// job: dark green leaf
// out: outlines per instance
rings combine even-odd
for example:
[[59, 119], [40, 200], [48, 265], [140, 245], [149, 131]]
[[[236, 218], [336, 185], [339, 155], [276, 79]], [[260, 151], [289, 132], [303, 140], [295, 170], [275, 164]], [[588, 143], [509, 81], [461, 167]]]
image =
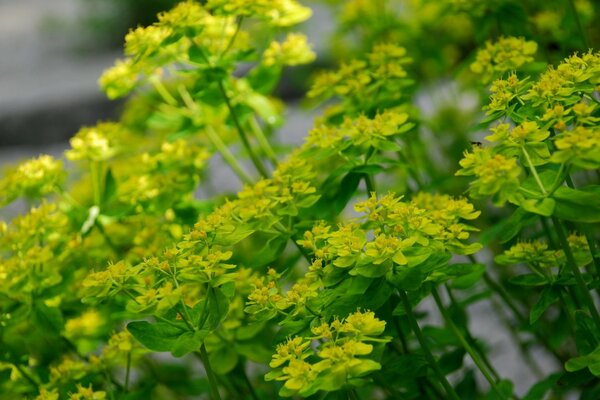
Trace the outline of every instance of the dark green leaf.
[[181, 328], [162, 322], [154, 323], [150, 323], [146, 321], [135, 321], [129, 323], [127, 326], [127, 330], [143, 345], [150, 350], [162, 352], [171, 351], [177, 339], [187, 331], [183, 328]]
[[539, 275], [535, 274], [526, 274], [522, 275], [516, 276], [509, 280], [509, 282], [514, 285], [525, 286], [543, 286], [549, 283], [547, 279]]
[[102, 205], [106, 205], [112, 200], [116, 193], [117, 189], [117, 184], [111, 169], [109, 168], [106, 173], [104, 181], [104, 188], [102, 200]]
[[597, 187], [591, 186], [577, 190], [562, 186], [555, 191], [553, 197], [556, 202], [556, 206], [554, 214], [558, 218], [570, 221], [586, 223], [596, 223], [600, 222], [600, 193], [597, 193]]
[[530, 324], [534, 324], [541, 316], [547, 309], [550, 305], [556, 302], [560, 299], [560, 289], [552, 286], [546, 286], [543, 290], [538, 300], [531, 309], [530, 314]]
[[547, 392], [553, 389], [556, 385], [561, 374], [559, 373], [555, 373], [548, 376], [548, 377], [532, 386], [525, 396], [521, 400], [544, 400]]

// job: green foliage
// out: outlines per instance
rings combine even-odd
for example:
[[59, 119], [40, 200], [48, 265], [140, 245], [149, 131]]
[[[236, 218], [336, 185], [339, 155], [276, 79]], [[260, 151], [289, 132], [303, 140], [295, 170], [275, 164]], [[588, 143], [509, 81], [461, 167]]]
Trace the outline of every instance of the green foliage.
[[[577, 44], [598, 37], [592, 2], [575, 0], [562, 28], [551, 36], [546, 26], [558, 18], [555, 1], [327, 1], [339, 14], [333, 42], [342, 45], [348, 35], [356, 44], [338, 47], [336, 67], [317, 73], [307, 94], [313, 104], [322, 103], [322, 113], [300, 146], [286, 153], [274, 133], [283, 123], [286, 105], [274, 95], [285, 67], [311, 63], [316, 57], [306, 36], [291, 29], [311, 16], [311, 9], [294, 0], [185, 1], [158, 15], [156, 22], [130, 30], [125, 39], [125, 56], [98, 81], [109, 98], [129, 97], [121, 120], [83, 128], [72, 138], [64, 160], [41, 156], [9, 170], [0, 181], [1, 205], [27, 199], [28, 211], [0, 225], [0, 398], [46, 399], [187, 398], [204, 394], [215, 398], [389, 398], [510, 399], [519, 397], [508, 371], [497, 371], [487, 338], [475, 338], [468, 327], [487, 321], [472, 320], [469, 305], [486, 301], [506, 324], [519, 355], [532, 373], [525, 399], [560, 398], [570, 392], [592, 399], [598, 394], [600, 318], [596, 305], [600, 262], [598, 247], [600, 140], [600, 54]], [[219, 156], [237, 178], [238, 193], [215, 193], [210, 160]], [[422, 98], [441, 96], [437, 89], [449, 80], [459, 94], [469, 93], [482, 113], [468, 112], [457, 98], [425, 107]], [[442, 324], [423, 319], [422, 299], [434, 299]], [[560, 368], [538, 366], [530, 351], [533, 346], [555, 359]], [[485, 144], [468, 145], [472, 131], [489, 130]], [[200, 379], [194, 362], [204, 365]], [[200, 201], [198, 188], [209, 194]], [[456, 194], [468, 193], [475, 203]]]

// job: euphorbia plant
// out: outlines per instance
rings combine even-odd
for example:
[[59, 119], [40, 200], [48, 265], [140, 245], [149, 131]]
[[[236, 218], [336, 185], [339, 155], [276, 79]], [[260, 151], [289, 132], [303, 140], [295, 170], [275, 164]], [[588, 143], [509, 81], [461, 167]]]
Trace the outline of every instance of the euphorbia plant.
[[[469, 327], [482, 317], [469, 315], [468, 304], [492, 298], [511, 335], [537, 381], [525, 398], [540, 399], [550, 392], [558, 398], [571, 391], [593, 399], [598, 393], [598, 354], [600, 319], [596, 305], [598, 270], [598, 208], [597, 171], [600, 161], [598, 94], [600, 55], [592, 51], [576, 54], [544, 72], [534, 62], [537, 43], [520, 37], [492, 37], [472, 58], [471, 75], [461, 86], [493, 83], [481, 127], [491, 125], [490, 143], [469, 145], [460, 164], [444, 173], [430, 156], [434, 150], [450, 161], [460, 156], [443, 152], [449, 148], [427, 140], [428, 121], [415, 104], [423, 90], [421, 78], [455, 66], [443, 62], [426, 71], [413, 64], [426, 60], [426, 53], [414, 58], [404, 46], [406, 27], [382, 1], [381, 13], [390, 16], [386, 29], [367, 31], [364, 54], [317, 75], [307, 95], [325, 108], [302, 145], [285, 154], [274, 139], [283, 117], [283, 103], [274, 96], [283, 68], [313, 62], [315, 55], [303, 34], [285, 31], [310, 17], [311, 10], [294, 0], [184, 2], [160, 16], [155, 24], [133, 30], [126, 36], [125, 57], [99, 79], [109, 98], [131, 96], [121, 120], [83, 128], [73, 137], [65, 156], [72, 165], [45, 155], [17, 166], [0, 181], [2, 204], [25, 198], [31, 210], [0, 226], [1, 396], [42, 399], [171, 398], [273, 398], [277, 397], [426, 399], [512, 399], [521, 395]], [[219, 156], [240, 184], [238, 193], [211, 193], [214, 156]], [[521, 333], [527, 331], [560, 368], [539, 370]], [[438, 327], [422, 319], [424, 299], [431, 299], [443, 323]], [[421, 18], [457, 9], [416, 3], [411, 5]], [[496, 208], [455, 195], [468, 187], [457, 175], [474, 176], [467, 189], [473, 200], [490, 199]], [[503, 265], [520, 264], [530, 272], [518, 275], [492, 262]], [[465, 45], [464, 36], [452, 45]]]

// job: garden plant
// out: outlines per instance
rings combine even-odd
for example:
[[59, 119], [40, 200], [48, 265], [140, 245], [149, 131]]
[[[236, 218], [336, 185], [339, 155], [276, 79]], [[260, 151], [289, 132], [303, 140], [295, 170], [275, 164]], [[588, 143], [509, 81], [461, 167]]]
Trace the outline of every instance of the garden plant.
[[[321, 399], [600, 399], [600, 373], [600, 30], [598, 2], [590, 0], [325, 0], [304, 5], [295, 0], [187, 0], [160, 14], [153, 24], [132, 29], [125, 38], [124, 57], [100, 77], [99, 85], [110, 99], [127, 98], [121, 119], [84, 127], [73, 136], [63, 158], [41, 155], [5, 171], [0, 181], [0, 205], [19, 204], [27, 210], [0, 224], [0, 399], [273, 399], [283, 397]], [[278, 97], [283, 80], [305, 76], [303, 105], [319, 114], [300, 146], [289, 146], [280, 134], [289, 103]], [[528, 385], [518, 389], [506, 368], [500, 370], [488, 337], [478, 337], [473, 330], [494, 320], [500, 335], [509, 338]], [[313, 13], [311, 6], [330, 17], [330, 35], [310, 44], [303, 27]], [[224, 175], [238, 190], [222, 191]]]

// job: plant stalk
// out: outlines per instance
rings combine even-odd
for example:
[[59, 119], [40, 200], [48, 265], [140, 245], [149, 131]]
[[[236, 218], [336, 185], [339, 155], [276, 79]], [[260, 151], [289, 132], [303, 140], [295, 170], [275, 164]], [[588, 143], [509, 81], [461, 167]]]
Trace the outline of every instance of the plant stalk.
[[219, 89], [229, 111], [238, 132], [241, 140], [244, 146], [248, 152], [251, 159], [254, 165], [260, 174], [263, 178], [267, 178], [269, 174], [268, 173], [261, 161], [252, 148], [249, 141], [248, 137], [246, 133], [242, 127], [240, 122], [234, 110], [226, 91], [222, 81], [220, 79], [218, 82]]
[[440, 382], [444, 388], [448, 397], [454, 400], [460, 400], [460, 398], [441, 370], [434, 357], [419, 326], [411, 307], [410, 301], [406, 293], [402, 290], [398, 290], [399, 295], [405, 310], [408, 319], [413, 331], [415, 334], [420, 344], [426, 359]]
[[571, 270], [575, 278], [577, 285], [580, 289], [589, 312], [591, 315], [598, 329], [600, 330], [600, 315], [597, 310], [594, 301], [578, 267], [566, 238], [565, 232], [561, 222], [556, 217], [552, 217], [552, 219], [559, 241], [567, 259], [567, 264]]
[[199, 356], [204, 366], [209, 382], [210, 389], [211, 393], [211, 398], [214, 400], [221, 400], [220, 394], [218, 388], [218, 384], [216, 376], [210, 365], [209, 359], [204, 342], [200, 349]]
[[496, 385], [496, 380], [491, 375], [485, 364], [477, 352], [474, 350], [454, 323], [444, 305], [436, 288], [433, 288], [431, 292], [438, 308], [447, 326], [453, 333], [470, 356], [493, 390], [502, 398], [502, 393]]
[[254, 116], [252, 116], [249, 121], [250, 127], [261, 149], [273, 165], [274, 166], [278, 165], [278, 160], [276, 155], [268, 140], [258, 122]]

